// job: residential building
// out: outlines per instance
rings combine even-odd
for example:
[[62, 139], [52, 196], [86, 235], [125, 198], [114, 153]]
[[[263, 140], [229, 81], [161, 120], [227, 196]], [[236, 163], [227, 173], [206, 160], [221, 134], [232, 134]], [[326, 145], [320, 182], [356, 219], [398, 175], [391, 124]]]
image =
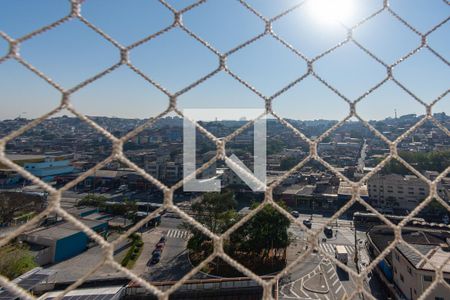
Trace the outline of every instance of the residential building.
[[413, 210], [420, 202], [426, 198], [429, 193], [429, 189], [427, 183], [413, 175], [385, 174], [376, 174], [368, 180], [368, 189], [369, 197], [373, 206], [378, 208], [382, 211], [386, 211], [400, 208], [409, 211]]
[[[402, 238], [408, 245], [401, 243], [397, 244], [394, 248], [377, 266], [375, 270], [379, 276], [382, 276], [384, 281], [391, 292], [398, 298], [402, 298], [412, 300], [418, 299], [423, 293], [432, 283], [436, 276], [435, 270], [437, 266], [442, 266], [450, 257], [450, 229], [428, 227], [426, 228], [407, 226], [402, 229]], [[368, 252], [373, 260], [387, 247], [394, 241], [395, 237], [393, 230], [384, 224], [379, 226], [375, 226], [367, 233], [368, 241]], [[439, 300], [444, 299], [448, 299], [449, 291], [443, 284], [439, 283], [435, 287], [426, 298]], [[450, 265], [446, 264], [443, 269], [444, 280], [450, 283]]]

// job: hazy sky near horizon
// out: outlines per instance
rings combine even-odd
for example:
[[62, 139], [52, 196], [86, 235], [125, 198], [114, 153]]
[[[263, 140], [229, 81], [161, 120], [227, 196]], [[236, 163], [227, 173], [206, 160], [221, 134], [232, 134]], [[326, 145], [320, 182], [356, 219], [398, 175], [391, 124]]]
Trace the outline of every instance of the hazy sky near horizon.
[[[70, 88], [118, 62], [120, 54], [116, 48], [78, 20], [72, 20], [21, 44], [20, 53], [24, 59], [65, 88]], [[129, 55], [132, 63], [144, 73], [171, 92], [177, 92], [218, 67], [218, 57], [177, 27], [168, 32], [132, 50]], [[123, 66], [72, 95], [72, 103], [82, 113], [92, 115], [145, 118], [157, 115], [167, 107], [169, 98], [128, 68]], [[124, 46], [128, 45], [170, 25], [174, 21], [171, 12], [156, 0], [84, 0], [82, 7], [82, 15]], [[226, 63], [229, 69], [267, 96], [273, 95], [306, 72], [306, 63], [270, 36], [266, 36], [229, 56]], [[264, 23], [234, 0], [211, 0], [182, 15], [185, 26], [223, 53], [264, 31]], [[0, 64], [0, 119], [14, 118], [20, 115], [30, 119], [39, 116], [59, 105], [61, 94], [43, 80], [12, 59]], [[313, 63], [315, 72], [350, 99], [354, 100], [386, 77], [386, 69], [351, 42]], [[312, 58], [337, 44], [346, 38], [346, 30], [314, 12], [313, 7], [303, 6], [273, 23], [273, 31], [306, 56]], [[274, 111], [287, 118], [300, 119], [341, 119], [349, 113], [348, 104], [313, 77], [308, 77], [275, 99], [273, 103]], [[389, 65], [420, 45], [420, 38], [391, 15], [384, 12], [354, 30], [355, 39]], [[15, 0], [0, 2], [0, 30], [13, 38], [18, 38], [67, 15], [70, 10], [69, 0]], [[223, 71], [178, 98], [180, 108], [263, 108], [264, 101]], [[424, 102], [430, 102], [450, 88], [450, 68], [425, 48], [394, 68], [394, 76]], [[394, 116], [394, 109], [400, 115], [412, 113], [423, 114], [426, 109], [392, 82], [388, 82], [357, 105], [357, 111], [366, 119], [382, 119]], [[442, 0], [390, 0], [390, 7], [420, 32], [426, 32], [450, 15], [450, 6]], [[352, 2], [342, 22], [352, 25], [382, 7], [382, 0], [335, 0]], [[450, 20], [428, 37], [428, 44], [449, 62], [450, 59]], [[267, 17], [275, 16], [298, 2], [293, 0], [246, 0], [251, 6]], [[435, 106], [434, 112], [450, 112], [450, 93]], [[195, 2], [190, 0], [166, 0], [177, 10]], [[0, 37], [0, 58], [8, 52], [8, 43]], [[245, 117], [236, 109], [236, 118]]]

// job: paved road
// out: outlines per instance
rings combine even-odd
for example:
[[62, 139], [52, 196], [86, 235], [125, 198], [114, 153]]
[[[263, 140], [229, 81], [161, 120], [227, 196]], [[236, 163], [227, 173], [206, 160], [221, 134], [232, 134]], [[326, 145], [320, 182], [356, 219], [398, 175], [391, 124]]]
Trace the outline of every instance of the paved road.
[[[321, 258], [317, 255], [314, 255], [318, 258], [318, 262], [314, 268], [286, 284], [282, 284], [280, 290], [280, 299], [341, 299], [349, 294], [344, 287], [343, 282], [349, 279], [346, 273], [336, 268], [335, 265], [326, 259]], [[314, 288], [321, 285], [324, 291], [320, 291]]]
[[[160, 262], [154, 265], [150, 263], [151, 253], [147, 253], [145, 254], [148, 258], [143, 276], [150, 281], [166, 281], [179, 280], [192, 269], [191, 265], [188, 258], [186, 246], [189, 236], [189, 232], [184, 229], [179, 228], [182, 223], [181, 219], [177, 218], [169, 214], [161, 218], [161, 224], [150, 234], [149, 243], [156, 245], [157, 241], [163, 236], [167, 238]], [[154, 245], [151, 250], [153, 252]]]
[[[355, 233], [352, 222], [348, 220], [337, 220], [337, 227], [335, 221], [332, 225], [333, 231], [332, 237], [326, 237], [322, 232], [319, 237], [319, 245], [320, 251], [317, 253], [313, 253], [301, 263], [280, 282], [280, 299], [341, 299], [346, 295], [350, 295], [356, 286], [352, 278], [344, 271], [339, 268], [322, 253], [324, 252], [334, 257], [336, 245], [343, 245], [349, 254], [348, 261], [348, 266], [356, 272], [356, 266], [354, 262], [355, 252]], [[305, 232], [299, 225], [292, 225], [289, 230], [295, 239], [292, 247], [297, 247], [296, 252], [288, 251], [288, 260], [293, 261], [303, 250], [301, 248], [307, 245]], [[359, 259], [368, 262], [368, 257], [364, 246], [365, 240], [365, 233], [361, 231], [356, 231], [356, 235], [358, 255]], [[326, 293], [308, 290], [308, 284], [317, 280], [322, 280], [328, 290]], [[313, 221], [312, 230], [319, 230], [330, 220], [319, 215], [313, 215]], [[310, 215], [301, 215], [299, 220], [309, 219]], [[368, 284], [366, 287], [370, 289]]]

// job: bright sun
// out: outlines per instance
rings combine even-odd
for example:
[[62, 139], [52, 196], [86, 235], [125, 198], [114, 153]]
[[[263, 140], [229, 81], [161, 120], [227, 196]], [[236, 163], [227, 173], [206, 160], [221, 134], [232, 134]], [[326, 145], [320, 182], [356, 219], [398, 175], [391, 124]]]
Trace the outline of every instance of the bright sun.
[[352, 0], [310, 0], [308, 3], [309, 8], [312, 15], [315, 18], [319, 21], [325, 23], [333, 23], [337, 21], [343, 22], [351, 16], [353, 12], [353, 5]]

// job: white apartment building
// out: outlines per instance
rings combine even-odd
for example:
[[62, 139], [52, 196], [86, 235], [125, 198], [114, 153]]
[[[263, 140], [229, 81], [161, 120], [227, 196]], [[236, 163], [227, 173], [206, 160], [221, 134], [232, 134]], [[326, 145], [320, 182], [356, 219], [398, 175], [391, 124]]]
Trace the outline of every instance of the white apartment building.
[[[432, 283], [436, 276], [435, 271], [436, 267], [441, 266], [450, 256], [450, 249], [448, 245], [439, 246], [437, 245], [412, 244], [412, 246], [428, 259], [432, 265], [408, 247], [403, 244], [399, 244], [394, 249], [392, 253], [393, 281], [407, 299], [413, 300], [418, 298]], [[450, 299], [450, 291], [444, 285], [440, 283], [431, 292], [427, 297], [427, 299], [439, 300]], [[447, 263], [444, 267], [444, 280], [450, 284], [450, 264]]]
[[400, 207], [409, 210], [414, 209], [422, 200], [426, 198], [429, 193], [428, 185], [414, 175], [407, 175], [391, 174], [385, 175], [381, 174], [377, 174], [368, 179], [368, 190], [369, 196], [374, 206], [383, 209], [387, 209], [396, 207]]
[[[386, 174], [388, 175], [377, 174], [368, 179], [368, 193], [373, 205], [378, 208], [383, 209], [391, 209], [397, 207], [409, 210], [413, 209], [423, 200], [429, 195], [429, 188], [427, 184], [416, 176], [412, 175]], [[444, 200], [448, 201], [450, 192], [449, 179], [445, 178], [438, 185], [438, 193]], [[426, 176], [433, 180], [432, 175], [433, 172], [426, 172]]]

